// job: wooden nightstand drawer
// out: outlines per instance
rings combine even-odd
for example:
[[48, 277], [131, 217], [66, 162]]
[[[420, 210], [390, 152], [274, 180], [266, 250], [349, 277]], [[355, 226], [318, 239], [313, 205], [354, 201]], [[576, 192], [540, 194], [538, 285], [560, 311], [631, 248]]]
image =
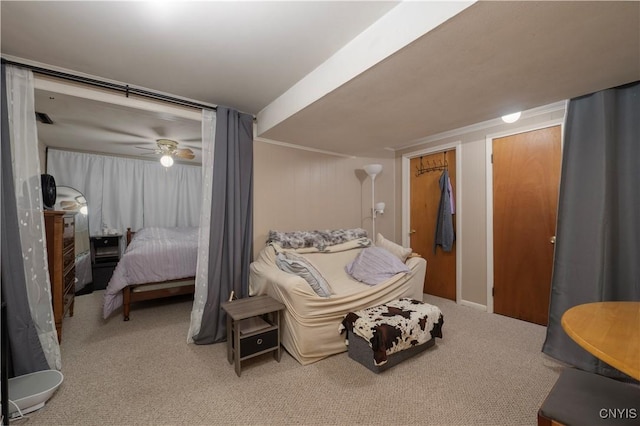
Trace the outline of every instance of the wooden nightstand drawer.
[[119, 247], [119, 243], [120, 235], [115, 235], [117, 236], [98, 236], [92, 237], [92, 239], [96, 247]]
[[278, 343], [278, 329], [274, 329], [266, 332], [251, 336], [241, 338], [240, 353], [240, 357], [242, 358], [267, 350], [277, 347]]
[[119, 262], [121, 250], [120, 247], [121, 234], [116, 235], [100, 236], [94, 236], [90, 238], [91, 243], [92, 261], [93, 265], [104, 263]]

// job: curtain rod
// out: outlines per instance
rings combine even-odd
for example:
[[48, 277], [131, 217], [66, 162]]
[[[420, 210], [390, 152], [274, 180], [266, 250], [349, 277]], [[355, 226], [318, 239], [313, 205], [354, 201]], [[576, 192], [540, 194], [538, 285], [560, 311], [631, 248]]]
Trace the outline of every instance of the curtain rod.
[[2, 58], [2, 64], [13, 65], [28, 69], [35, 73], [54, 77], [98, 87], [114, 90], [125, 93], [127, 98], [131, 95], [136, 95], [147, 98], [171, 103], [184, 106], [201, 109], [218, 110], [215, 106], [208, 105], [182, 99], [142, 89], [120, 84], [113, 83], [76, 75], [12, 61]]

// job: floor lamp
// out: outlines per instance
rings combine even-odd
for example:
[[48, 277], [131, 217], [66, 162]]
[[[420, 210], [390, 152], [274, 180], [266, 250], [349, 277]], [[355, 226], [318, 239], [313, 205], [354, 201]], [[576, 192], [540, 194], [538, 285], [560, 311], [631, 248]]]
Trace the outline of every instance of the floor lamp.
[[364, 169], [371, 179], [372, 183], [372, 194], [371, 201], [372, 209], [371, 207], [372, 215], [372, 241], [375, 241], [376, 236], [375, 225], [375, 221], [377, 213], [384, 214], [385, 203], [383, 202], [375, 203], [375, 179], [378, 174], [382, 171], [382, 164], [369, 164], [364, 166]]

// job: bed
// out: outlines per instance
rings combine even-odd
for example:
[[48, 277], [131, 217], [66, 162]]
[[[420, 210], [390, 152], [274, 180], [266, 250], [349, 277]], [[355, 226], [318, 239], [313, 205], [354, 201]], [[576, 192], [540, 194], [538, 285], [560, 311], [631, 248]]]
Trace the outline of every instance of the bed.
[[198, 227], [171, 228], [149, 227], [136, 232], [127, 229], [127, 247], [115, 269], [105, 291], [102, 317], [107, 318], [122, 306], [124, 322], [129, 320], [131, 304], [136, 302], [174, 296], [194, 293], [198, 242]]

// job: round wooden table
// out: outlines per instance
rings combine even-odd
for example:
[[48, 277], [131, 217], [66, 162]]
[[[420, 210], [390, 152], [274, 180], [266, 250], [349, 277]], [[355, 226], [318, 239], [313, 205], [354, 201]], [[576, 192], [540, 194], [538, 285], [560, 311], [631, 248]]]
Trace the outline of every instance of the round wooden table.
[[561, 323], [567, 334], [583, 348], [601, 360], [635, 379], [640, 381], [640, 302], [599, 302], [579, 305], [569, 309], [562, 316]]

